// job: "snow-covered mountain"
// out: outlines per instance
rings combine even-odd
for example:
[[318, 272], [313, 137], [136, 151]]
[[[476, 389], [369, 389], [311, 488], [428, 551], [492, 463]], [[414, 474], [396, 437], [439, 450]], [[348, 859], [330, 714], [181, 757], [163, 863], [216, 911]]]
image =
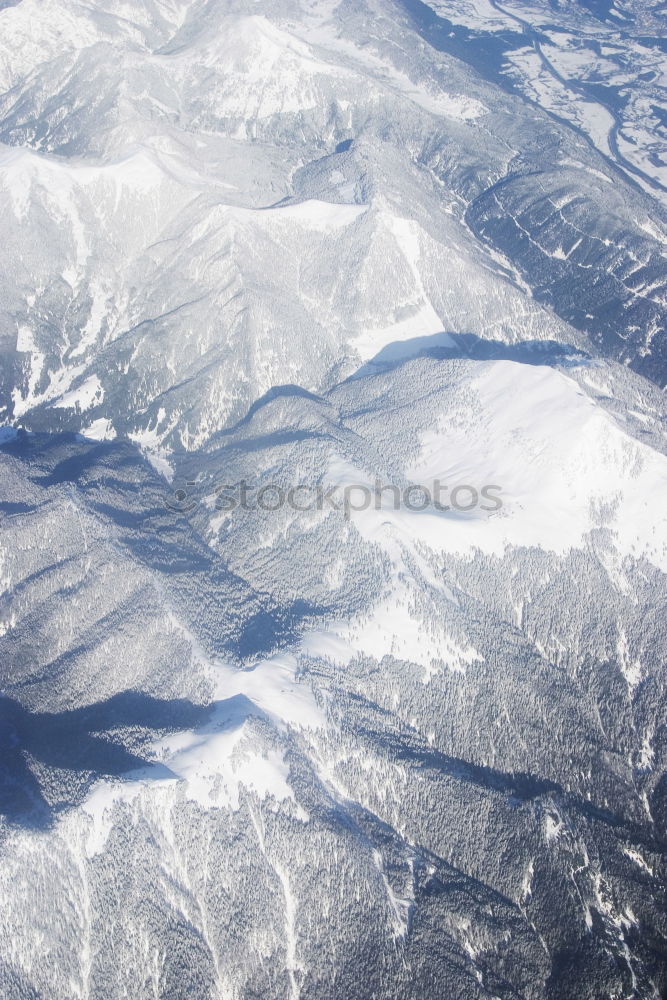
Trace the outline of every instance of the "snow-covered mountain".
[[0, 4], [0, 526], [0, 995], [8, 1000], [289, 1000], [659, 999], [667, 988], [666, 853], [667, 380], [664, 101], [665, 11], [636, 1], [445, 0], [143, 0], [24, 0]]

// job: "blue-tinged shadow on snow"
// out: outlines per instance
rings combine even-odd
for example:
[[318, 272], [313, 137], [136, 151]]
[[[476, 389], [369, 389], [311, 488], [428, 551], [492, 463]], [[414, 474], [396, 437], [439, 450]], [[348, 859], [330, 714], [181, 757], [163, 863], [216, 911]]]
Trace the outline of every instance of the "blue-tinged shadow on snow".
[[[176, 777], [166, 766], [142, 755], [141, 745], [168, 733], [200, 727], [211, 718], [213, 707], [197, 705], [185, 699], [161, 700], [138, 692], [126, 691], [94, 705], [55, 713], [29, 711], [14, 699], [0, 694], [0, 815], [11, 824], [34, 829], [47, 829], [59, 813], [81, 801], [95, 780], [101, 777], [119, 778], [140, 771], [144, 778], [155, 780]], [[237, 706], [234, 717], [242, 710], [248, 715], [250, 706]]]
[[521, 341], [513, 344], [483, 338], [471, 333], [454, 333], [442, 331], [438, 333], [392, 342], [386, 345], [371, 359], [362, 365], [350, 378], [355, 379], [388, 371], [399, 367], [405, 363], [420, 357], [426, 357], [439, 360], [456, 359], [483, 361], [497, 360], [537, 366], [574, 367], [591, 364], [591, 357], [579, 348], [550, 340]]
[[[24, 464], [27, 480], [42, 491], [37, 504], [16, 503], [12, 498], [0, 503], [0, 516], [28, 514], [39, 505], [61, 500], [73, 487], [85, 505], [85, 509], [97, 515], [108, 526], [107, 537], [137, 563], [159, 575], [174, 607], [183, 607], [189, 620], [197, 619], [199, 633], [211, 655], [228, 655], [246, 660], [263, 656], [295, 640], [305, 625], [330, 610], [301, 600], [283, 603], [269, 594], [256, 592], [246, 580], [228, 568], [186, 515], [166, 508], [169, 492], [164, 480], [152, 468], [132, 442], [121, 440], [98, 442], [88, 441], [70, 432], [54, 434], [15, 432], [0, 440], [0, 451]], [[296, 387], [280, 387], [265, 398], [296, 395], [307, 397], [313, 395]]]

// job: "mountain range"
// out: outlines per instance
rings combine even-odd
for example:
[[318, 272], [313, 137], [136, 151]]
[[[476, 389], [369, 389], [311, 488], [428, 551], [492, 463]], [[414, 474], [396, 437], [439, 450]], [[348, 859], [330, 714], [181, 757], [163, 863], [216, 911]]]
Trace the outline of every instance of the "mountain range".
[[665, 5], [637, 0], [144, 0], [0, 1], [0, 768], [0, 995], [18, 1000], [660, 1000], [667, 988], [667, 616], [667, 446]]

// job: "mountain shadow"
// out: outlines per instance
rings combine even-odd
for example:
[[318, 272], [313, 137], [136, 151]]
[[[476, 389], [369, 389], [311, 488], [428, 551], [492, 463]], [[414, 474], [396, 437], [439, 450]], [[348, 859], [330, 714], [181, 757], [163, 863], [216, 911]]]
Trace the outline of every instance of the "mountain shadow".
[[365, 363], [351, 376], [352, 380], [397, 368], [409, 361], [421, 357], [426, 357], [438, 360], [461, 359], [484, 361], [495, 360], [504, 360], [535, 366], [558, 366], [573, 367], [590, 364], [593, 359], [586, 352], [575, 346], [550, 340], [521, 341], [512, 344], [483, 338], [471, 333], [442, 332], [388, 343], [371, 359]]
[[29, 711], [17, 701], [0, 694], [0, 815], [11, 824], [36, 829], [47, 829], [58, 813], [82, 800], [95, 780], [101, 777], [119, 778], [150, 767], [150, 778], [176, 777], [168, 768], [143, 755], [141, 745], [168, 733], [199, 727], [211, 717], [212, 707], [197, 705], [185, 699], [160, 700], [138, 692], [125, 691], [99, 703], [57, 713]]

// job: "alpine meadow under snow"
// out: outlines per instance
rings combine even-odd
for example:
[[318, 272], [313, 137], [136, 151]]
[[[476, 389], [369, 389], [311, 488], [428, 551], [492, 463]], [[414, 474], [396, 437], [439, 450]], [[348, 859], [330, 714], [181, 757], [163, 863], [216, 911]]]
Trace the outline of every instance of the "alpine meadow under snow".
[[667, 8], [655, 0], [0, 0], [0, 999], [34, 1000], [662, 1000], [667, 991]]

